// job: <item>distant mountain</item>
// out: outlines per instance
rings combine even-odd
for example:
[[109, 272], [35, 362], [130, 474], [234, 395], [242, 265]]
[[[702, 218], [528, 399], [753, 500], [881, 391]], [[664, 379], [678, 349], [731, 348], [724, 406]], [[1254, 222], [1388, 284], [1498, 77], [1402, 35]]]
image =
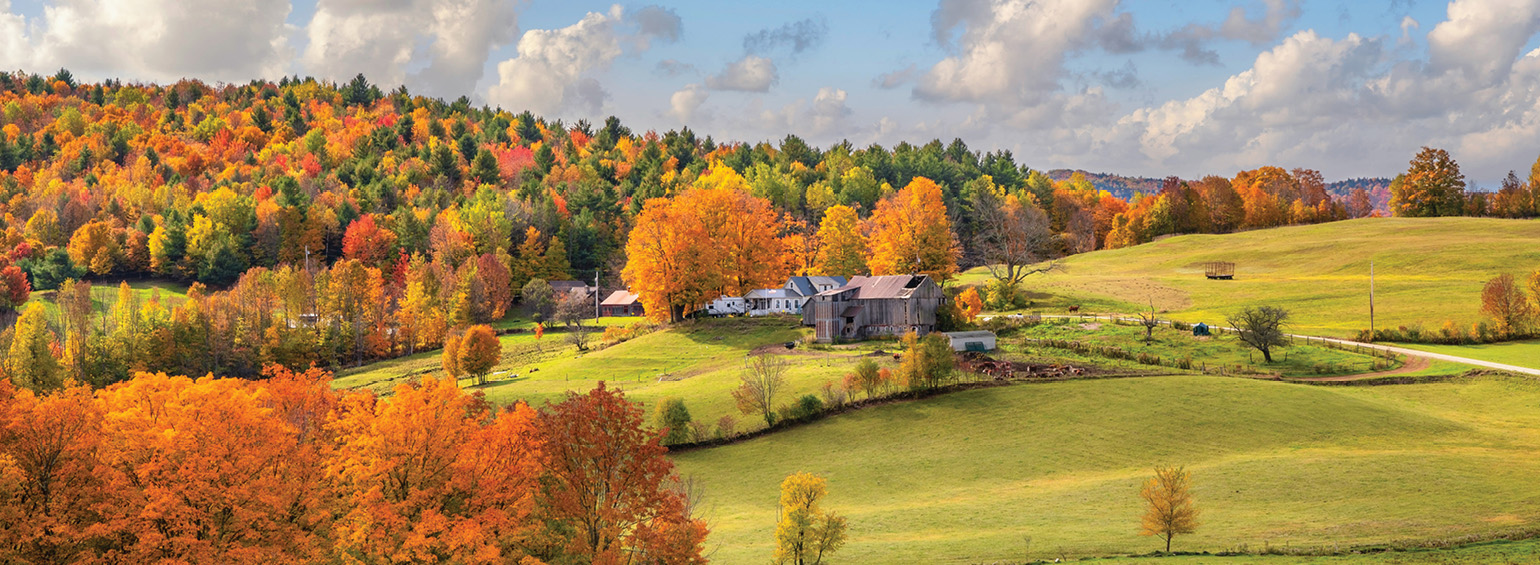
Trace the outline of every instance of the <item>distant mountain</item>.
[[1374, 178], [1355, 178], [1327, 183], [1326, 188], [1327, 192], [1337, 199], [1345, 199], [1356, 189], [1363, 189], [1370, 194], [1374, 209], [1386, 214], [1389, 213], [1388, 202], [1390, 198], [1389, 186], [1393, 180], [1389, 178], [1378, 177]]

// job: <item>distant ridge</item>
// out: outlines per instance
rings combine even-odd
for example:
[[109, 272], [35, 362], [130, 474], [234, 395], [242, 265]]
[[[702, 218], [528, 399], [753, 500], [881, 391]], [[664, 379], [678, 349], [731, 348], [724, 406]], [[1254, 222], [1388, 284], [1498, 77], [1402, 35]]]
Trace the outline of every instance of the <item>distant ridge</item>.
[[[1081, 173], [1099, 190], [1104, 190], [1119, 198], [1128, 200], [1139, 194], [1153, 194], [1159, 192], [1163, 181], [1158, 178], [1125, 176], [1112, 173], [1094, 173], [1077, 169], [1055, 169], [1046, 172], [1047, 176], [1056, 181], [1066, 180], [1076, 173]], [[1326, 183], [1327, 192], [1337, 198], [1347, 198], [1354, 189], [1364, 189], [1370, 194], [1376, 210], [1388, 211], [1389, 187], [1392, 179], [1383, 177], [1353, 178]]]

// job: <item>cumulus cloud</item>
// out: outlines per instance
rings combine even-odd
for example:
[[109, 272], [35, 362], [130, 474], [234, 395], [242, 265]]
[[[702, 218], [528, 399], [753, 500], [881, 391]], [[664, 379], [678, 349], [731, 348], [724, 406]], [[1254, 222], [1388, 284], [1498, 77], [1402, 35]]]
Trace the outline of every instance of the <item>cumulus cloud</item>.
[[752, 92], [766, 92], [779, 81], [778, 69], [771, 59], [747, 54], [742, 59], [730, 63], [720, 73], [706, 77], [705, 85], [710, 89]]
[[817, 139], [833, 133], [839, 129], [852, 113], [847, 103], [848, 94], [845, 90], [829, 87], [822, 87], [812, 99], [800, 99], [784, 106], [778, 110], [765, 110], [760, 113], [761, 127], [768, 131], [794, 132], [801, 135]]
[[1448, 147], [1470, 174], [1496, 178], [1502, 171], [1534, 161], [1533, 147], [1540, 143], [1540, 51], [1523, 54], [1524, 43], [1540, 29], [1540, 1], [1508, 2], [1501, 0], [1458, 0], [1449, 4], [1448, 17], [1429, 33], [1427, 59], [1402, 58], [1386, 44], [1394, 38], [1372, 38], [1351, 34], [1337, 40], [1309, 30], [1296, 33], [1257, 57], [1252, 66], [1197, 96], [1134, 110], [1109, 126], [1094, 129], [1095, 165], [1142, 163], [1149, 170], [1173, 170], [1181, 174], [1224, 172], [1266, 164], [1295, 164], [1318, 167], [1329, 176], [1362, 175], [1366, 166], [1387, 175], [1404, 168], [1406, 159], [1422, 144]]
[[697, 112], [707, 99], [710, 94], [699, 84], [691, 84], [673, 94], [670, 99], [670, 109], [669, 114], [681, 122], [687, 124], [691, 123], [697, 118]]
[[789, 23], [774, 29], [764, 29], [744, 37], [743, 45], [745, 53], [765, 55], [771, 52], [784, 50], [794, 56], [821, 45], [828, 35], [828, 25], [821, 19], [808, 18], [800, 21]]
[[578, 22], [565, 28], [528, 30], [518, 41], [516, 57], [497, 64], [499, 82], [488, 90], [490, 102], [509, 108], [529, 109], [538, 113], [555, 114], [569, 109], [588, 114], [598, 114], [610, 96], [594, 74], [607, 70], [615, 59], [625, 54], [627, 44], [635, 54], [648, 49], [654, 40], [676, 41], [682, 32], [679, 17], [669, 10], [649, 5], [628, 18], [622, 6], [614, 5], [606, 13], [590, 12]]
[[0, 61], [10, 68], [49, 69], [66, 67], [85, 77], [112, 77], [164, 81], [193, 77], [218, 81], [241, 82], [257, 78], [275, 78], [285, 74], [291, 55], [284, 21], [290, 10], [289, 0], [210, 0], [189, 5], [161, 0], [57, 0], [44, 8], [42, 16], [31, 21], [11, 10], [11, 0], [0, 0]]
[[482, 77], [484, 67], [492, 51], [510, 42], [519, 31], [513, 3], [507, 0], [395, 0], [387, 2], [366, 2], [358, 0], [320, 0], [306, 31], [309, 41], [302, 58], [307, 72], [340, 81], [362, 72], [373, 81], [384, 85], [405, 84], [414, 90], [430, 95], [453, 98], [470, 92]]

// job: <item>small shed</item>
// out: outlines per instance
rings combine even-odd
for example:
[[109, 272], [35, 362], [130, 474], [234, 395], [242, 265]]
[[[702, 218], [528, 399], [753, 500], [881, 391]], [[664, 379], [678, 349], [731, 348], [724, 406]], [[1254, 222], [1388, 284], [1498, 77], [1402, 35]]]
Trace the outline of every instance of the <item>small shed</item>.
[[625, 316], [641, 316], [645, 314], [644, 308], [639, 299], [639, 295], [623, 290], [617, 290], [604, 300], [600, 307], [602, 316], [608, 317]]
[[1192, 327], [1192, 334], [1195, 336], [1207, 336], [1211, 335], [1209, 326], [1200, 322]]
[[1233, 280], [1235, 273], [1235, 263], [1231, 262], [1214, 261], [1205, 263], [1205, 274], [1206, 278], [1214, 280]]
[[945, 332], [953, 349], [959, 352], [968, 351], [985, 352], [994, 350], [996, 347], [997, 335], [990, 331], [965, 331], [961, 332]]

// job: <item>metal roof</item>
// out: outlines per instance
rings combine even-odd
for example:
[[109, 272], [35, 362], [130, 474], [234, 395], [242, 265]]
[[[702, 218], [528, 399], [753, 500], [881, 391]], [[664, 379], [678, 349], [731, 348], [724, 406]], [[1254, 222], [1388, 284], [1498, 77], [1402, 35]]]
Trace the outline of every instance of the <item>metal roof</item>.
[[786, 298], [802, 298], [803, 295], [791, 290], [783, 289], [756, 289], [749, 292], [745, 295], [745, 298], [777, 299]]
[[948, 332], [943, 332], [950, 338], [957, 338], [961, 339], [976, 338], [995, 338], [996, 336], [992, 331], [976, 330], [974, 331]]
[[830, 295], [842, 293], [853, 289], [857, 291], [854, 299], [870, 299], [907, 298], [929, 277], [925, 275], [889, 275], [887, 276], [859, 276], [852, 278], [845, 286], [820, 293], [818, 295]]
[[616, 306], [626, 306], [636, 303], [639, 299], [638, 295], [629, 292], [624, 290], [616, 290], [601, 303], [601, 306], [605, 305]]
[[811, 296], [820, 292], [819, 287], [824, 286], [830, 286], [831, 288], [837, 288], [845, 285], [847, 281], [844, 277], [836, 276], [799, 276], [788, 279], [788, 285], [795, 287], [802, 296]]

